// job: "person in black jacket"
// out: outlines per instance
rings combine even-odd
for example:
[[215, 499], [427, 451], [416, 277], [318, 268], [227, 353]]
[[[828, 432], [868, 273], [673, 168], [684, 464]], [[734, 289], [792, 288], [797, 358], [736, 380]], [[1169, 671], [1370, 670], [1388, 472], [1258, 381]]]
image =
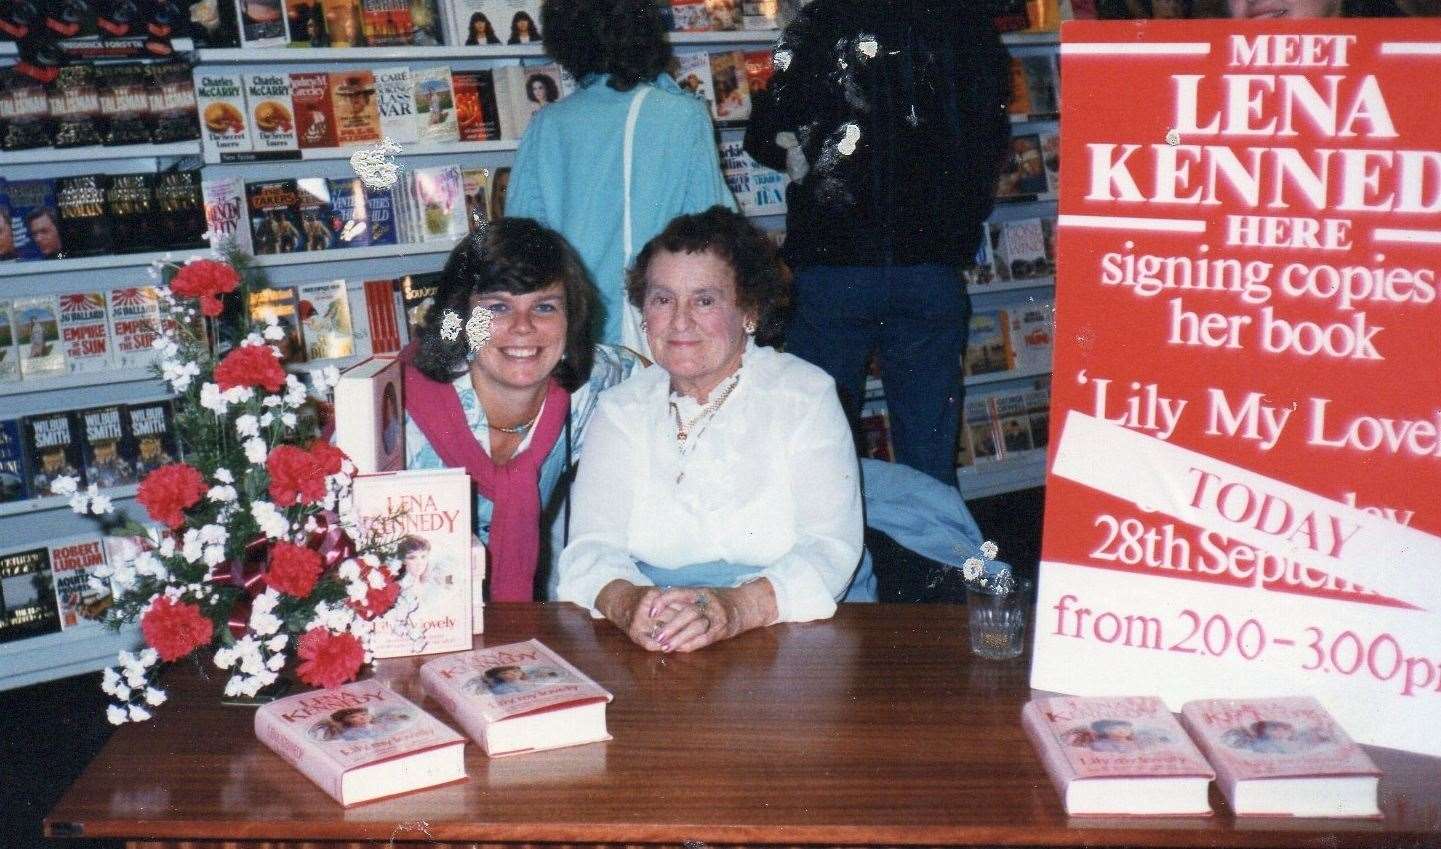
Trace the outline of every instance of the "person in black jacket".
[[834, 379], [854, 428], [858, 421], [867, 359], [878, 352], [898, 460], [954, 486], [956, 440], [963, 389], [961, 364], [972, 307], [958, 270], [974, 258], [993, 203], [998, 170], [1008, 143], [1009, 57], [983, 4], [953, 0], [813, 0], [784, 31], [775, 49], [775, 74], [767, 91], [755, 95], [744, 147], [759, 162], [791, 175], [784, 256], [795, 271], [795, 309], [787, 337], [787, 350], [825, 369]]

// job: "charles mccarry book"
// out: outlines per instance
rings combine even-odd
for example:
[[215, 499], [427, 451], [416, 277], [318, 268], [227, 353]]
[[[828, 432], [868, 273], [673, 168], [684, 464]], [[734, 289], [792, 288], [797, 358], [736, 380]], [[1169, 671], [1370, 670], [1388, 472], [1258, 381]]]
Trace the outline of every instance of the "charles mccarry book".
[[538, 640], [488, 647], [429, 661], [421, 666], [420, 677], [426, 692], [439, 703], [491, 757], [609, 740], [605, 714], [613, 695]]
[[40, 498], [55, 495], [52, 489], [55, 480], [62, 476], [72, 477], [84, 484], [80, 429], [75, 412], [58, 412], [24, 418], [25, 451], [30, 463], [30, 486], [32, 497]]
[[1215, 774], [1162, 701], [1155, 697], [1035, 698], [1022, 708], [1022, 726], [1063, 802], [1067, 815], [1210, 815], [1207, 788]]
[[257, 709], [253, 728], [258, 739], [343, 806], [355, 804], [465, 779], [462, 736], [381, 682], [374, 679], [344, 684], [337, 688], [305, 692], [263, 705]]
[[125, 455], [126, 460], [133, 466], [137, 479], [142, 479], [151, 472], [163, 466], [177, 461], [181, 457], [176, 436], [172, 406], [168, 400], [129, 405], [125, 410], [126, 429], [130, 438], [126, 446], [135, 453]]
[[[371, 648], [376, 658], [407, 656], [459, 651], [470, 648], [472, 633], [471, 508], [471, 482], [464, 469], [430, 469], [356, 475], [352, 493], [361, 539], [394, 541], [407, 569], [401, 585], [416, 600], [413, 609], [400, 604], [377, 621]], [[386, 396], [381, 394], [380, 431], [382, 438], [389, 427], [404, 427], [399, 409], [388, 409]], [[393, 424], [387, 424], [385, 416], [391, 415]]]
[[56, 605], [48, 548], [40, 547], [0, 554], [0, 643], [29, 638], [59, 631], [60, 621]]
[[293, 151], [298, 149], [295, 118], [293, 112], [290, 78], [286, 73], [268, 73], [244, 74], [247, 114], [254, 131], [254, 149], [260, 152]]
[[103, 541], [99, 536], [90, 535], [50, 542], [49, 551], [57, 609], [62, 630], [66, 630], [86, 622], [99, 622], [114, 601], [110, 582], [96, 577], [96, 570], [107, 563]]
[[86, 480], [103, 488], [109, 488], [136, 483], [138, 479], [133, 463], [129, 458], [134, 456], [135, 452], [124, 426], [123, 408], [119, 406], [106, 406], [77, 412], [82, 438]]
[[1380, 772], [1372, 761], [1316, 699], [1306, 696], [1249, 699], [1216, 699], [1191, 701], [1182, 706], [1181, 721], [1215, 768], [1218, 785], [1235, 815], [1379, 818], [1378, 787]]
[[21, 421], [17, 419], [0, 420], [0, 503], [25, 500], [31, 496], [21, 428]]
[[193, 78], [195, 97], [200, 117], [203, 156], [207, 163], [219, 163], [225, 154], [248, 152], [253, 149], [253, 140], [246, 105], [243, 80], [240, 74], [217, 74], [196, 67]]

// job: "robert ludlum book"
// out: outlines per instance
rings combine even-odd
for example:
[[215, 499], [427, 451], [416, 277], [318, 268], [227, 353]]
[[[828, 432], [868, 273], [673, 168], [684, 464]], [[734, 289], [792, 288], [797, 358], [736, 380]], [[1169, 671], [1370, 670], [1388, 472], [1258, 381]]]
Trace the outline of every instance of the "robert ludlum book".
[[101, 370], [111, 367], [109, 332], [105, 294], [98, 292], [77, 292], [61, 295], [59, 299], [60, 332], [68, 370], [73, 373]]
[[135, 453], [124, 455], [132, 465], [137, 479], [142, 479], [152, 471], [180, 459], [171, 405], [168, 400], [129, 405], [125, 410], [126, 429], [130, 438], [126, 447]]
[[1215, 768], [1218, 785], [1234, 814], [1312, 817], [1381, 817], [1378, 805], [1379, 770], [1364, 751], [1347, 734], [1324, 707], [1312, 696], [1250, 699], [1218, 699], [1191, 701], [1182, 706], [1182, 722]]
[[1144, 697], [1085, 698], [1065, 697], [1034, 699], [1022, 708], [1022, 726], [1063, 802], [1067, 815], [1210, 815], [1207, 788], [1215, 774], [1160, 698]]
[[291, 83], [288, 75], [284, 73], [261, 73], [244, 75], [247, 113], [254, 131], [254, 150], [264, 152], [294, 151], [298, 149], [296, 126], [291, 95]]
[[471, 482], [465, 470], [452, 468], [356, 475], [353, 496], [361, 540], [394, 542], [405, 569], [401, 584], [413, 601], [413, 606], [399, 604], [376, 622], [372, 648], [376, 658], [407, 656], [459, 651], [470, 648], [472, 635], [471, 510]]
[[124, 429], [123, 408], [119, 406], [106, 406], [78, 412], [81, 432], [84, 439], [83, 453], [86, 481], [106, 489], [138, 482], [134, 466], [130, 459], [134, 454]]
[[12, 303], [13, 321], [17, 332], [20, 357], [20, 368], [23, 379], [27, 380], [64, 374], [67, 368], [64, 347], [61, 341], [58, 300], [50, 295], [15, 299]]
[[319, 283], [303, 284], [298, 289], [299, 302], [298, 309], [302, 324], [308, 359], [313, 361], [351, 356], [354, 352], [354, 338], [345, 280], [335, 280]]
[[109, 313], [112, 343], [114, 347], [113, 363], [116, 368], [137, 368], [149, 366], [159, 359], [159, 353], [151, 347], [159, 332], [161, 321], [158, 293], [153, 287], [126, 287], [111, 290], [109, 294]]
[[426, 662], [419, 672], [423, 686], [491, 757], [608, 740], [606, 707], [613, 695], [539, 641], [533, 640], [479, 649]]
[[[398, 144], [412, 144], [419, 138], [411, 73], [408, 67], [382, 66], [375, 69], [374, 76], [382, 136]], [[390, 3], [395, 0], [383, 0]]]
[[255, 737], [344, 806], [465, 779], [462, 736], [378, 680], [371, 679], [283, 698], [257, 708], [254, 723]]
[[404, 422], [402, 415], [402, 365], [394, 356], [374, 356], [342, 371], [334, 392], [334, 408], [336, 420], [335, 443], [352, 461], [360, 473], [394, 472], [405, 467]]
[[251, 151], [254, 146], [247, 115], [243, 81], [239, 74], [215, 74], [197, 68], [194, 73], [195, 96], [200, 116], [204, 159], [211, 163], [220, 162], [225, 154]]
[[61, 628], [68, 629], [84, 622], [100, 622], [114, 600], [109, 581], [98, 577], [96, 571], [107, 563], [103, 540], [97, 536], [84, 536], [51, 542], [49, 549], [55, 594]]
[[63, 476], [72, 477], [83, 482], [83, 466], [78, 424], [73, 412], [58, 412], [33, 416], [24, 419], [25, 439], [25, 452], [30, 462], [30, 487], [32, 497], [40, 498], [56, 495], [52, 488], [56, 480]]
[[40, 547], [0, 554], [0, 642], [7, 642], [55, 632], [61, 630], [56, 604], [48, 548]]

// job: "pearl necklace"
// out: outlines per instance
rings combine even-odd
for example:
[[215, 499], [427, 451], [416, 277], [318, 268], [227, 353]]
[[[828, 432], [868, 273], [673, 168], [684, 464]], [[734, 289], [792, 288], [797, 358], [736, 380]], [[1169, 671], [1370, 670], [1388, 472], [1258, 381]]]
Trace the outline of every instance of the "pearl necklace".
[[[679, 406], [675, 401], [670, 401], [670, 409], [673, 415], [676, 427], [676, 436], [682, 462], [687, 457], [706, 430], [714, 416], [738, 385], [740, 376], [738, 372], [729, 379], [727, 384], [693, 417], [688, 421], [684, 421], [681, 416]], [[685, 472], [682, 468], [676, 478], [677, 485], [683, 479]], [[695, 430], [697, 424], [702, 424], [699, 429]]]

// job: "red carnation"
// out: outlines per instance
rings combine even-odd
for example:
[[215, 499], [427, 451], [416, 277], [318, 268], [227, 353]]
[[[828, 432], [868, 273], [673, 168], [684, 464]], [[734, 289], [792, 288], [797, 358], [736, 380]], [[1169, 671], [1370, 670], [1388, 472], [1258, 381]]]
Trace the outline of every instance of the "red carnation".
[[214, 622], [202, 615], [197, 606], [190, 603], [176, 602], [165, 596], [158, 596], [141, 618], [141, 629], [146, 642], [155, 649], [161, 659], [168, 662], [184, 657], [197, 648], [210, 643], [214, 632]]
[[318, 465], [327, 476], [341, 473], [343, 461], [347, 458], [344, 452], [328, 442], [318, 439], [311, 442], [309, 450]]
[[[394, 606], [401, 592], [400, 585], [381, 568], [362, 563], [360, 580], [365, 582], [367, 589], [364, 603], [357, 603], [353, 598], [348, 602], [358, 615], [367, 620], [372, 620], [384, 615]], [[381, 574], [385, 584], [378, 590], [369, 584], [371, 573]]]
[[171, 282], [171, 289], [175, 294], [199, 299], [202, 313], [211, 317], [219, 316], [223, 310], [218, 296], [235, 290], [240, 280], [238, 272], [229, 264], [212, 260], [197, 260], [182, 267]]
[[338, 686], [355, 678], [364, 660], [364, 650], [359, 640], [351, 633], [334, 633], [324, 628], [317, 627], [306, 632], [298, 641], [297, 654], [301, 661], [296, 670], [298, 677], [311, 686], [329, 688]]
[[283, 593], [299, 598], [305, 598], [311, 593], [323, 569], [322, 557], [313, 550], [289, 543], [279, 542], [271, 547], [269, 555], [269, 567], [265, 576], [267, 585]]
[[280, 445], [270, 452], [265, 465], [270, 477], [269, 492], [271, 498], [279, 507], [290, 507], [300, 503], [317, 503], [325, 497], [325, 470], [312, 453], [293, 445]]
[[277, 392], [286, 382], [285, 373], [280, 361], [269, 345], [242, 345], [229, 353], [214, 369], [214, 379], [222, 392], [235, 387], [261, 387], [271, 392]]
[[137, 499], [146, 509], [153, 519], [173, 529], [179, 528], [186, 521], [182, 511], [196, 505], [208, 491], [203, 477], [197, 469], [185, 463], [171, 463], [149, 473], [139, 484]]

